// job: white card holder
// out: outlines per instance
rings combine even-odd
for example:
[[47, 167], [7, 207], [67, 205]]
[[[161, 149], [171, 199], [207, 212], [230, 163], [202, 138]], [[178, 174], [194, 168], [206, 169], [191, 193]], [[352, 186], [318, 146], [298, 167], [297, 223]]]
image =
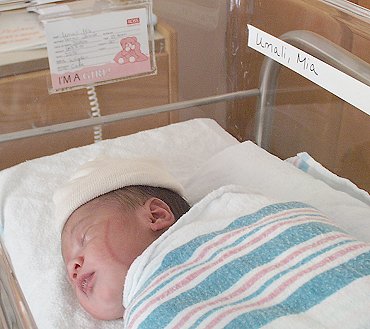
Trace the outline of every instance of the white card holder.
[[49, 93], [63, 92], [83, 88], [154, 74], [157, 72], [154, 52], [154, 32], [152, 8], [152, 1], [145, 0], [139, 1], [87, 0], [82, 0], [63, 4], [39, 6], [37, 10], [45, 30], [50, 70], [50, 79], [48, 83]]

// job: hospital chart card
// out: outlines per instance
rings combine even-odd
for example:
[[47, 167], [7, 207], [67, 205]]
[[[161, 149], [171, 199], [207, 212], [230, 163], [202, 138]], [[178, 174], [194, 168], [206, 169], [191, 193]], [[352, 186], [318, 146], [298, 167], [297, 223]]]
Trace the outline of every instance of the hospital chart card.
[[152, 64], [148, 28], [148, 16], [146, 8], [137, 8], [111, 11], [79, 17], [69, 17], [45, 22], [45, 29], [51, 77], [52, 92], [60, 91], [81, 86], [93, 85], [119, 79], [141, 75], [155, 71]]

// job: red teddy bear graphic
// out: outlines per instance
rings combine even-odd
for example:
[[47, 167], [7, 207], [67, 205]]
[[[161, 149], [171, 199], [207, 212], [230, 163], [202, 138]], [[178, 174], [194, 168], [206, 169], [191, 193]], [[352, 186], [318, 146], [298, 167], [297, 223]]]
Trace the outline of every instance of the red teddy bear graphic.
[[142, 53], [140, 47], [140, 43], [138, 42], [136, 37], [125, 37], [127, 38], [123, 38], [120, 42], [122, 49], [115, 57], [114, 60], [116, 63], [121, 64], [131, 63], [144, 61], [148, 59], [146, 55]]

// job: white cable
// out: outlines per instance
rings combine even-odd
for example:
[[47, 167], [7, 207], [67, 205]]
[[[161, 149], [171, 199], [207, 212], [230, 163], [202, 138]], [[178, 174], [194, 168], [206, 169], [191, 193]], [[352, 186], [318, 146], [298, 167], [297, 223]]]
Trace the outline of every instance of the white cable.
[[[97, 94], [94, 86], [88, 86], [87, 88], [87, 92], [90, 105], [91, 116], [94, 117], [101, 117]], [[102, 134], [102, 127], [101, 125], [97, 125], [93, 127], [94, 137], [94, 143], [101, 141], [103, 139]]]

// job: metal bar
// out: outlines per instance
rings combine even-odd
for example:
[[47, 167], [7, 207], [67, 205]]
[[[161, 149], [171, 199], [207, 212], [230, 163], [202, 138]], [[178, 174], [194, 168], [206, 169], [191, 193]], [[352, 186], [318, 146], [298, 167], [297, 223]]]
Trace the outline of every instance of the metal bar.
[[249, 90], [241, 91], [229, 93], [192, 100], [173, 103], [136, 110], [124, 112], [98, 117], [57, 124], [48, 126], [29, 129], [0, 135], [0, 143], [3, 142], [15, 140], [42, 135], [49, 134], [98, 125], [110, 123], [122, 120], [128, 119], [177, 110], [198, 106], [211, 104], [236, 99], [257, 96], [259, 95], [259, 89], [251, 89]]
[[7, 324], [11, 324], [9, 329], [36, 329], [37, 327], [35, 323], [31, 312], [28, 306], [22, 291], [16, 278], [7, 252], [0, 237], [0, 291], [1, 289], [0, 298], [0, 304], [2, 316], [0, 323], [5, 327], [4, 329], [8, 328]]
[[368, 20], [369, 18], [369, 10], [361, 6], [346, 0], [320, 0], [320, 1], [330, 5], [352, 16], [356, 15], [357, 16], [362, 19]]

